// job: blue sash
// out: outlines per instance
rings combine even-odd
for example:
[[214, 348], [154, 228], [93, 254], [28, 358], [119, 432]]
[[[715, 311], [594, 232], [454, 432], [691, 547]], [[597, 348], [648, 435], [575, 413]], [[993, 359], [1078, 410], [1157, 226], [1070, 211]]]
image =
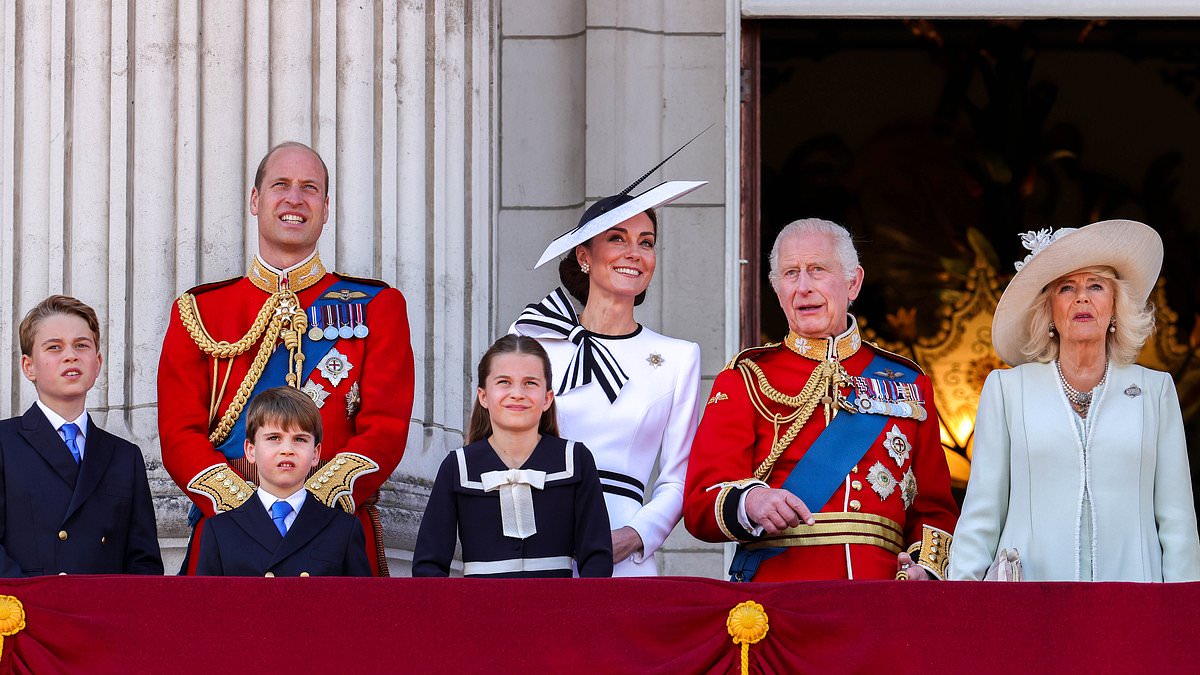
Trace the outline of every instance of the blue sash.
[[[844, 412], [836, 416], [803, 455], [780, 487], [796, 495], [815, 513], [826, 504], [854, 466], [866, 453], [870, 446], [879, 436], [890, 417], [880, 414], [852, 413]], [[761, 562], [782, 552], [784, 548], [772, 547], [749, 551], [739, 545], [730, 569], [731, 581], [751, 581]], [[900, 373], [900, 382], [915, 383], [918, 374], [906, 365], [876, 355], [863, 372], [870, 373], [887, 368]], [[857, 396], [853, 389], [848, 400], [852, 404]]]

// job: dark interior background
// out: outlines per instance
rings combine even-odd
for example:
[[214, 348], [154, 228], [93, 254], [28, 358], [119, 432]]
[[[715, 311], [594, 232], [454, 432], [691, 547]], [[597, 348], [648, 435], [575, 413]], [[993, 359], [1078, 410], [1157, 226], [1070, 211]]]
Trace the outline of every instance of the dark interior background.
[[[867, 274], [863, 293], [853, 309], [886, 339], [908, 341], [937, 331], [937, 307], [960, 293], [976, 256], [984, 256], [1006, 280], [1025, 254], [1017, 234], [1045, 227], [1079, 226], [1112, 217], [1145, 221], [1164, 236], [1167, 305], [1178, 314], [1177, 335], [1197, 353], [1198, 240], [1200, 209], [1200, 21], [1098, 20], [785, 20], [761, 22], [761, 339], [778, 341], [786, 332], [786, 322], [766, 281], [770, 245], [781, 226], [795, 219], [817, 215], [844, 224], [855, 235]], [[1175, 373], [1193, 447], [1200, 438], [1200, 381], [1194, 358], [1189, 357]], [[916, 309], [908, 321], [894, 321], [897, 308]]]

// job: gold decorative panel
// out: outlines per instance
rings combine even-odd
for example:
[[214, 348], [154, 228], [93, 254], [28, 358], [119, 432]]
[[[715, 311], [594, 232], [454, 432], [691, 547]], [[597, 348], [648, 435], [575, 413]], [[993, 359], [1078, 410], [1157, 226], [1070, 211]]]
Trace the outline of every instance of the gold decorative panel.
[[[886, 317], [891, 333], [913, 337], [909, 340], [891, 341], [881, 338], [864, 317], [858, 317], [864, 336], [884, 349], [901, 354], [917, 362], [933, 382], [942, 440], [954, 487], [964, 488], [969, 477], [975, 417], [983, 384], [991, 370], [1008, 367], [993, 353], [990, 334], [993, 315], [1007, 278], [1001, 280], [983, 256], [979, 256], [967, 276], [964, 290], [938, 309], [940, 317], [937, 333], [930, 336], [916, 336], [916, 309], [903, 307]], [[1196, 368], [1200, 330], [1181, 343], [1177, 331], [1177, 314], [1167, 305], [1164, 280], [1160, 279], [1150, 298], [1156, 310], [1157, 329], [1140, 354], [1138, 364], [1171, 373], [1177, 384], [1186, 419], [1200, 411], [1200, 374], [1200, 368]]]

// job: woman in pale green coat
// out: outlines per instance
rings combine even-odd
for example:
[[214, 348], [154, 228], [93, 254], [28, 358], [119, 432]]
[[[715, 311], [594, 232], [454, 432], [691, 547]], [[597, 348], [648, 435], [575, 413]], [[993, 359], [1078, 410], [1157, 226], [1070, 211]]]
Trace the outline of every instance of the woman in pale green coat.
[[1157, 232], [1140, 222], [1113, 219], [1078, 229], [1044, 230], [1021, 235], [1030, 252], [1002, 297], [994, 317], [992, 339], [998, 355], [1015, 368], [991, 372], [984, 386], [977, 415], [971, 477], [955, 536], [948, 576], [955, 579], [984, 579], [1001, 550], [1017, 551], [1024, 581], [1188, 581], [1200, 579], [1200, 550], [1182, 417], [1175, 389], [1170, 376], [1132, 363], [1153, 329], [1153, 312], [1146, 302], [1161, 269], [1163, 247]]

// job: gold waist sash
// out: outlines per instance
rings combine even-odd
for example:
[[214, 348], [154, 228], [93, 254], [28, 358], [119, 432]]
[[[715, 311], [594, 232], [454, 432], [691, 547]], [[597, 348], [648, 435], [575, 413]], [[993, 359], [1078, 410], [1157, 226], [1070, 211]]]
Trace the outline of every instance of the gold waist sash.
[[898, 523], [888, 518], [872, 514], [847, 512], [823, 512], [814, 514], [816, 522], [812, 525], [803, 524], [783, 531], [778, 534], [766, 536], [746, 545], [746, 549], [753, 550], [769, 547], [818, 546], [827, 545], [860, 544], [877, 546], [897, 555], [904, 548], [903, 530]]

